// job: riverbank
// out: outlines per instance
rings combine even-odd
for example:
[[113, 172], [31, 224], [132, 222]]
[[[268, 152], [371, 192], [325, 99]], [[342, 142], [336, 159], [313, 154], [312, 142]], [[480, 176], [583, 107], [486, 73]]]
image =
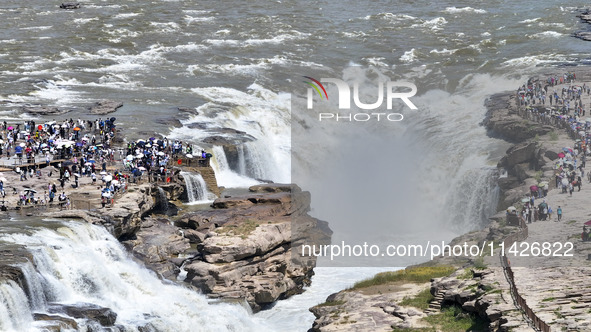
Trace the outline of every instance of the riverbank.
[[[518, 92], [512, 91], [489, 97], [486, 103], [489, 112], [484, 122], [490, 136], [504, 139], [515, 144], [499, 162], [501, 196], [498, 204], [499, 213], [491, 218], [491, 223], [486, 229], [463, 235], [451, 241], [451, 245], [464, 243], [482, 245], [486, 241], [498, 248], [502, 242], [508, 248], [516, 240], [532, 243], [573, 243], [574, 258], [563, 257], [541, 264], [527, 257], [503, 259], [498, 249], [489, 257], [458, 258], [439, 257], [430, 262], [409, 268], [402, 272], [379, 274], [370, 280], [328, 297], [326, 303], [310, 308], [317, 318], [310, 331], [360, 331], [371, 325], [374, 331], [434, 331], [483, 330], [504, 331], [532, 331], [534, 326], [556, 330], [585, 330], [591, 317], [586, 309], [590, 290], [584, 285], [588, 279], [589, 263], [586, 256], [591, 246], [581, 240], [582, 225], [591, 215], [591, 210], [585, 202], [586, 194], [591, 189], [586, 180], [580, 192], [574, 192], [572, 197], [556, 187], [556, 164], [564, 147], [573, 147], [580, 129], [570, 126], [567, 115], [560, 114], [563, 105], [550, 107], [549, 100], [520, 105]], [[565, 219], [559, 223], [555, 212], [552, 220], [511, 225], [507, 223], [505, 209], [513, 205], [521, 211], [531, 187], [545, 181], [549, 183], [549, 194], [535, 203], [536, 207], [543, 199], [556, 211], [559, 205], [563, 210]], [[556, 89], [560, 95], [563, 88], [574, 85], [589, 86], [591, 79], [590, 71], [577, 68], [575, 84], [559, 84], [550, 87], [550, 91]], [[532, 79], [531, 83], [545, 85], [546, 78], [552, 76], [560, 77], [564, 72], [555, 70], [545, 72]], [[444, 278], [428, 269], [429, 265], [450, 270]], [[587, 111], [591, 102], [591, 97], [586, 93], [580, 98]], [[412, 274], [425, 274], [421, 282], [406, 279]], [[571, 101], [570, 112], [572, 117], [574, 101]]]

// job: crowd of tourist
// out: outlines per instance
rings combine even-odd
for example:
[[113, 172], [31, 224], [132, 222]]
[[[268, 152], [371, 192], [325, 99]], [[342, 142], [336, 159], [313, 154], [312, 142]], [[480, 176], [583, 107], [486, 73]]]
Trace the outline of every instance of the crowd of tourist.
[[[548, 124], [557, 125], [561, 128], [565, 128], [574, 141], [571, 147], [565, 147], [557, 153], [554, 166], [555, 176], [553, 180], [556, 188], [563, 194], [571, 196], [575, 193], [581, 191], [585, 178], [591, 184], [591, 172], [585, 172], [587, 156], [591, 154], [591, 118], [584, 118], [587, 106], [591, 110], [591, 105], [583, 105], [582, 96], [591, 94], [591, 87], [586, 84], [576, 86], [576, 74], [569, 72], [559, 76], [550, 76], [544, 81], [529, 79], [527, 84], [518, 88], [517, 95], [519, 105], [528, 112], [527, 116], [534, 116], [535, 120]], [[536, 185], [531, 186], [529, 195], [522, 200], [523, 205], [520, 211], [512, 206], [507, 212], [513, 214], [518, 214], [526, 223], [549, 220], [562, 221], [563, 209], [560, 205], [554, 211], [547, 200], [549, 182], [542, 181]], [[583, 241], [591, 240], [591, 229], [584, 225], [582, 236]], [[557, 217], [551, 218], [555, 211]], [[556, 85], [564, 85], [557, 89]]]
[[[66, 190], [78, 188], [82, 179], [87, 178], [86, 183], [94, 185], [100, 192], [103, 207], [113, 202], [114, 195], [126, 188], [129, 182], [147, 181], [170, 181], [168, 167], [177, 157], [193, 158], [193, 147], [189, 144], [185, 146], [181, 140], [170, 141], [166, 138], [152, 137], [131, 142], [124, 146], [114, 147], [113, 142], [116, 136], [116, 118], [85, 120], [73, 120], [55, 121], [39, 124], [32, 120], [16, 124], [0, 123], [0, 160], [3, 166], [11, 167], [17, 173], [22, 184], [18, 185], [11, 183], [13, 195], [19, 195], [17, 206], [41, 204], [53, 204], [56, 197], [60, 208], [71, 208], [70, 196], [66, 195]], [[47, 190], [41, 195], [27, 183], [32, 179], [47, 181]], [[2, 210], [6, 209], [5, 201], [6, 197], [6, 178], [0, 176], [0, 196], [2, 196]], [[210, 156], [202, 150], [199, 157], [206, 158]]]

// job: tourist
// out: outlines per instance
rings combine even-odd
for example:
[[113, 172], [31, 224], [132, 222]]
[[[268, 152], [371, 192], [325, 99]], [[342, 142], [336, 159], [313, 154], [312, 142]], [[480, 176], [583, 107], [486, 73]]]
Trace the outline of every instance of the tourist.
[[557, 211], [558, 222], [559, 220], [560, 222], [562, 218], [562, 214], [563, 212], [561, 206], [558, 206]]

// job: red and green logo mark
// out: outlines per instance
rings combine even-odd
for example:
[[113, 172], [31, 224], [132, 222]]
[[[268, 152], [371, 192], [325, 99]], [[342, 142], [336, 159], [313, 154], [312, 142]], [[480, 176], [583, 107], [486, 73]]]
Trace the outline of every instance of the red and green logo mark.
[[324, 98], [319, 88], [321, 88], [324, 93], [324, 95], [328, 101], [328, 96], [326, 91], [324, 87], [321, 83], [321, 82], [311, 77], [307, 76], [302, 76], [305, 78], [311, 80], [309, 81], [302, 81], [310, 86], [315, 89], [321, 98], [322, 99]]

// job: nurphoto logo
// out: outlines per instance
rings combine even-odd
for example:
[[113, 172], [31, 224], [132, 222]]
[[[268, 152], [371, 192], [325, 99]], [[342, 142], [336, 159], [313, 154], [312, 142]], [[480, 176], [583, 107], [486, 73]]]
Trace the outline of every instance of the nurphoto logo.
[[[310, 81], [303, 81], [310, 86], [307, 91], [307, 109], [314, 109], [314, 90], [318, 94], [321, 100], [328, 99], [328, 93], [322, 83], [332, 83], [337, 87], [338, 95], [338, 108], [341, 110], [350, 110], [351, 106], [351, 88], [348, 83], [342, 80], [334, 78], [322, 78], [318, 80], [308, 76], [302, 76]], [[393, 106], [393, 99], [400, 99], [409, 109], [416, 110], [417, 108], [409, 98], [414, 96], [417, 91], [417, 87], [412, 83], [401, 81], [385, 81], [385, 92], [386, 106], [387, 110], [391, 110]], [[403, 115], [399, 113], [364, 113], [350, 113], [346, 114], [336, 113], [319, 113], [319, 121], [325, 120], [346, 121], [350, 122], [355, 121], [365, 122], [373, 119], [379, 121], [383, 119], [390, 121], [402, 121]], [[353, 83], [353, 101], [356, 107], [363, 110], [374, 110], [380, 108], [384, 100], [384, 82], [379, 82], [377, 88], [378, 96], [376, 102], [367, 104], [361, 101], [359, 94], [359, 83]], [[399, 92], [399, 88], [410, 89], [410, 91]]]

